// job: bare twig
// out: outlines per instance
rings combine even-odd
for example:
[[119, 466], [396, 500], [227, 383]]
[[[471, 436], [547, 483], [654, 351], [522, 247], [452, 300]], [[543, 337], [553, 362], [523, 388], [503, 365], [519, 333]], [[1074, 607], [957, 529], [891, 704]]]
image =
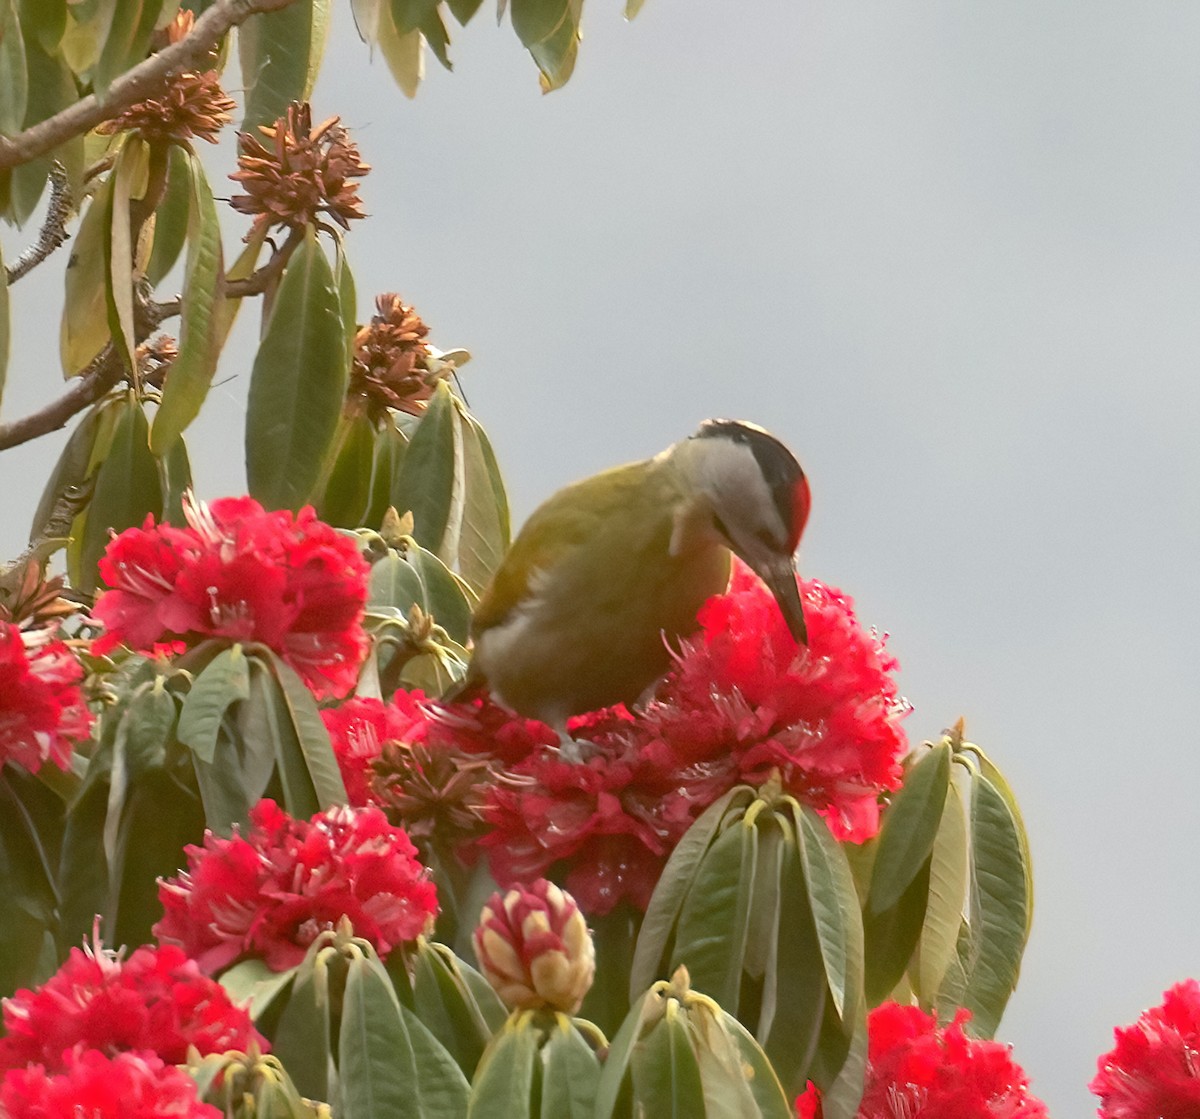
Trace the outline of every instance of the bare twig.
[[0, 424], [0, 450], [16, 446], [63, 427], [72, 416], [98, 400], [116, 385], [126, 371], [117, 351], [110, 342], [60, 397], [38, 410], [16, 420]]
[[91, 94], [49, 118], [12, 137], [0, 137], [0, 170], [21, 165], [49, 152], [68, 139], [86, 132], [159, 89], [176, 74], [198, 68], [228, 31], [256, 14], [283, 9], [294, 0], [217, 0], [197, 21], [190, 34], [140, 63], [111, 84], [102, 100]]
[[8, 285], [14, 284], [49, 256], [71, 236], [66, 229], [66, 220], [70, 215], [73, 203], [66, 168], [59, 162], [53, 161], [49, 174], [51, 191], [46, 216], [35, 243], [24, 250], [6, 270]]

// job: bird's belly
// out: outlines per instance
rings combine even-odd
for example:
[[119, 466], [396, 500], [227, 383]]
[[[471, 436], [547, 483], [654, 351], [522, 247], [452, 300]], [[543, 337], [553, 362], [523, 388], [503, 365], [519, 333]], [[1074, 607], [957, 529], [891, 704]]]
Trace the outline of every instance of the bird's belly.
[[503, 622], [478, 636], [474, 656], [497, 698], [520, 713], [561, 727], [570, 716], [621, 702], [632, 704], [670, 666], [670, 649], [696, 628], [696, 612], [709, 597], [724, 590], [728, 580], [728, 554], [721, 548], [654, 566], [660, 572], [656, 580], [635, 568], [611, 570], [598, 596], [594, 584], [589, 595], [547, 579], [532, 597]]

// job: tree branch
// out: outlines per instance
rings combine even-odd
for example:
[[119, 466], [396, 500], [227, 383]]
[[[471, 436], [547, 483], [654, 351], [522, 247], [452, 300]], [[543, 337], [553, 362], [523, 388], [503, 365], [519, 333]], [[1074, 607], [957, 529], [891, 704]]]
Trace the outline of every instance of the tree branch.
[[0, 451], [16, 446], [63, 427], [71, 417], [99, 399], [116, 385], [126, 371], [111, 341], [61, 396], [44, 407], [17, 420], [0, 424]]
[[176, 74], [197, 68], [216, 47], [227, 32], [253, 15], [283, 9], [294, 0], [219, 0], [195, 21], [190, 34], [140, 63], [112, 83], [101, 100], [92, 94], [45, 120], [12, 137], [0, 137], [0, 170], [21, 165], [49, 152], [68, 139], [86, 132], [158, 90]]
[[59, 162], [54, 160], [49, 173], [51, 193], [45, 218], [35, 243], [24, 250], [11, 265], [6, 268], [7, 282], [11, 286], [43, 261], [71, 237], [66, 228], [66, 221], [71, 211], [72, 201], [66, 168]]

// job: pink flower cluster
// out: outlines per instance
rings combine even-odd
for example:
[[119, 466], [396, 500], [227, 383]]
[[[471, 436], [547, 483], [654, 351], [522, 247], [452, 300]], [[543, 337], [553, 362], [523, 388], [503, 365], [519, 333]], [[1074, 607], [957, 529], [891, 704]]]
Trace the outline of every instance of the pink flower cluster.
[[1089, 1089], [1100, 1098], [1099, 1116], [1104, 1119], [1194, 1119], [1200, 1114], [1200, 983], [1190, 978], [1165, 991], [1162, 1004], [1144, 1011], [1133, 1026], [1115, 1029], [1115, 1047], [1099, 1059], [1097, 1073]]
[[52, 639], [48, 631], [23, 631], [13, 624], [0, 622], [0, 765], [9, 760], [36, 773], [47, 760], [64, 770], [70, 763], [73, 742], [87, 739], [93, 720], [79, 686], [84, 670], [65, 643]]
[[206, 974], [218, 973], [246, 954], [260, 956], [276, 972], [299, 964], [318, 933], [335, 927], [343, 916], [384, 957], [398, 944], [430, 931], [437, 911], [436, 891], [404, 830], [390, 826], [379, 808], [334, 807], [308, 821], [293, 819], [271, 800], [263, 800], [252, 810], [249, 834], [225, 839], [207, 832], [203, 847], [187, 847], [188, 871], [159, 884], [165, 917], [154, 927], [159, 940], [180, 944]]
[[606, 913], [623, 900], [644, 909], [668, 855], [695, 818], [718, 797], [740, 782], [760, 783], [777, 767], [788, 790], [823, 813], [838, 837], [862, 842], [878, 830], [880, 793], [898, 787], [906, 741], [900, 722], [908, 710], [893, 679], [897, 664], [874, 633], [861, 629], [849, 598], [813, 580], [802, 583], [810, 646], [797, 649], [774, 601], [758, 578], [738, 563], [729, 593], [710, 600], [700, 613], [700, 631], [684, 645], [653, 703], [635, 715], [616, 707], [572, 722], [583, 764], [563, 761], [555, 732], [541, 724], [511, 716], [489, 702], [448, 707], [399, 691], [390, 704], [358, 699], [324, 715], [349, 790], [356, 801], [372, 801], [373, 770], [385, 740], [417, 742], [491, 756], [506, 774], [488, 788], [485, 812], [490, 829], [483, 839], [496, 879], [504, 886], [549, 875], [563, 882], [590, 916]]
[[319, 697], [343, 695], [353, 687], [368, 644], [362, 622], [369, 568], [351, 539], [318, 520], [309, 506], [294, 515], [288, 510], [267, 512], [250, 497], [220, 499], [206, 506], [185, 496], [186, 528], [157, 524], [149, 516], [141, 529], [128, 529], [111, 541], [98, 567], [108, 589], [99, 596], [93, 612], [108, 631], [94, 646], [100, 653], [123, 643], [140, 652], [152, 653], [158, 644], [179, 641], [191, 644], [214, 637], [236, 642], [258, 642], [276, 651]]
[[[972, 1039], [963, 1031], [970, 1012], [960, 1009], [951, 1023], [942, 1028], [932, 1016], [915, 1007], [886, 1002], [873, 1010], [869, 1017], [868, 1067], [863, 1097], [856, 1115], [857, 1119], [1029, 1119], [1048, 1119], [1045, 1104], [1030, 1093], [1027, 1075], [1012, 1059], [1008, 1046], [992, 1041]], [[796, 1102], [798, 1119], [822, 1119], [820, 1092], [811, 1084]]]
[[253, 1027], [246, 1011], [234, 1005], [224, 990], [175, 947], [140, 947], [127, 960], [99, 946], [73, 950], [57, 973], [36, 990], [21, 990], [3, 1002], [4, 1036], [0, 1041], [0, 1113], [10, 1119], [56, 1119], [82, 1115], [96, 1119], [217, 1119], [221, 1112], [198, 1100], [195, 1083], [174, 1065], [185, 1062], [190, 1046], [202, 1055], [255, 1045], [266, 1051], [270, 1045]]

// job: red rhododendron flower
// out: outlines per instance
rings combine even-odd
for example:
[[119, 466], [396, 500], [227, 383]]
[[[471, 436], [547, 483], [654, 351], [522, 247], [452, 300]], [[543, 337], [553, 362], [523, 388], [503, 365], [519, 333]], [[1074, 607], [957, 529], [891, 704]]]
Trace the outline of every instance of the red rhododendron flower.
[[160, 939], [179, 943], [207, 974], [220, 971], [245, 954], [260, 956], [273, 970], [282, 971], [299, 963], [318, 934], [348, 917], [357, 935], [371, 942], [383, 958], [393, 947], [430, 930], [437, 911], [436, 889], [416, 857], [416, 850], [403, 829], [392, 827], [379, 808], [334, 807], [308, 821], [295, 820], [270, 800], [262, 800], [252, 809], [250, 834], [224, 839], [207, 832], [203, 847], [187, 846], [188, 871], [159, 885], [165, 915], [153, 930]]
[[185, 1062], [189, 1045], [204, 1055], [245, 1048], [253, 1043], [266, 1052], [270, 1045], [253, 1027], [247, 1011], [233, 1004], [224, 989], [202, 972], [177, 946], [141, 946], [124, 962], [118, 953], [96, 947], [72, 950], [59, 971], [36, 990], [23, 989], [3, 1001], [4, 1038], [0, 1038], [0, 1068], [14, 1068], [38, 1062], [53, 1073], [62, 1068], [63, 1053], [77, 1046], [111, 1055], [124, 1051], [153, 1051], [172, 1065]]
[[351, 539], [318, 520], [312, 508], [266, 512], [253, 498], [224, 498], [205, 506], [187, 494], [183, 504], [188, 527], [181, 529], [147, 519], [142, 528], [127, 529], [110, 542], [98, 568], [109, 589], [100, 595], [93, 612], [108, 631], [94, 646], [101, 653], [123, 642], [139, 652], [151, 653], [160, 643], [178, 640], [193, 643], [212, 637], [265, 644], [277, 652], [320, 698], [345, 694], [354, 684], [368, 643], [361, 623], [369, 568]]
[[861, 843], [878, 832], [880, 793], [899, 787], [906, 741], [900, 722], [911, 708], [899, 695], [894, 675], [899, 663], [885, 650], [883, 638], [860, 627], [850, 597], [813, 579], [800, 581], [808, 630], [808, 648], [797, 648], [769, 591], [745, 565], [735, 561], [732, 584], [727, 594], [710, 599], [699, 614], [700, 633], [682, 642], [682, 652], [654, 701], [634, 720], [633, 729], [645, 750], [668, 757], [678, 769], [706, 768], [724, 789], [738, 783], [760, 784], [775, 767], [781, 771], [785, 790], [812, 805], [825, 817], [837, 838]]
[[[969, 1038], [963, 1029], [971, 1014], [961, 1009], [949, 1025], [939, 1028], [935, 1018], [916, 1007], [887, 1002], [872, 1010], [868, 1020], [869, 1039], [866, 1084], [856, 1119], [1047, 1119], [1046, 1105], [1029, 1092], [1028, 1077], [1012, 1059], [1009, 1047], [996, 1042]], [[796, 1102], [799, 1119], [822, 1119], [819, 1092], [811, 1083]]]
[[338, 707], [323, 709], [321, 715], [329, 734], [351, 805], [362, 806], [373, 803], [370, 788], [373, 765], [381, 755], [383, 743], [389, 741], [410, 741], [424, 737], [428, 721], [424, 708], [425, 698], [422, 692], [397, 691], [390, 704], [372, 698], [352, 697]]
[[154, 1054], [123, 1052], [111, 1057], [97, 1051], [79, 1048], [66, 1053], [62, 1073], [50, 1074], [40, 1065], [7, 1071], [0, 1085], [0, 1114], [7, 1119], [223, 1119], [221, 1110], [198, 1099], [196, 1083], [185, 1073]]
[[1165, 991], [1162, 1005], [1144, 1011], [1133, 1026], [1114, 1030], [1116, 1046], [1098, 1060], [1099, 1070], [1089, 1089], [1102, 1100], [1098, 1113], [1104, 1119], [1193, 1119], [1200, 1114], [1200, 984], [1191, 978]]
[[10, 760], [35, 773], [47, 759], [62, 770], [69, 767], [73, 742], [87, 738], [93, 719], [78, 685], [84, 670], [65, 643], [52, 639], [47, 630], [21, 631], [16, 625], [0, 622], [0, 765]]

